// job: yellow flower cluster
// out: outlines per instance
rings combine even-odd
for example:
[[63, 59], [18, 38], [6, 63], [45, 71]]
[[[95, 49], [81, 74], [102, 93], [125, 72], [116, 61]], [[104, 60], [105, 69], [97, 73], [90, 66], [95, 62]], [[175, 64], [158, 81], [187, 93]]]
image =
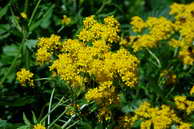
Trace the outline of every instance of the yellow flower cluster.
[[61, 23], [67, 25], [71, 23], [72, 19], [71, 18], [66, 16], [67, 15], [64, 15], [62, 21], [61, 19]]
[[121, 129], [119, 128], [126, 129], [131, 129], [131, 128], [135, 122], [136, 121], [138, 120], [137, 115], [136, 115], [132, 117], [129, 115], [125, 115], [120, 117], [119, 118], [118, 123], [119, 123], [115, 129]]
[[169, 128], [172, 124], [176, 124], [177, 125], [178, 129], [191, 129], [191, 126], [193, 126], [189, 123], [182, 122], [182, 120], [175, 114], [174, 110], [170, 108], [170, 107], [166, 105], [162, 105], [161, 107], [157, 107], [153, 108], [150, 103], [145, 101], [144, 103], [139, 106], [140, 107], [135, 110], [135, 116], [134, 116], [136, 120], [142, 120], [141, 125], [141, 129], [149, 129], [153, 127], [155, 129], [165, 129]]
[[177, 96], [174, 98], [177, 109], [183, 110], [186, 111], [187, 114], [191, 114], [194, 110], [194, 101], [187, 100], [186, 96]]
[[180, 35], [180, 38], [177, 40], [175, 40], [172, 42], [171, 43], [173, 47], [180, 47], [181, 50], [180, 51], [179, 55], [182, 59], [184, 64], [192, 65], [194, 61], [194, 56], [193, 58], [194, 52], [193, 48], [194, 32], [194, 3], [188, 4], [180, 4], [174, 3], [173, 5], [172, 3], [170, 14], [175, 16], [175, 20], [174, 22], [176, 30]]
[[27, 19], [28, 18], [26, 13], [25, 12], [21, 12], [20, 15], [22, 18]]
[[190, 90], [190, 95], [193, 95], [194, 93], [194, 85]]
[[101, 83], [98, 87], [91, 89], [86, 93], [85, 97], [88, 101], [93, 100], [94, 100], [98, 103], [100, 104], [101, 103], [105, 103], [109, 104], [107, 105], [112, 104], [113, 101], [115, 96], [114, 93], [115, 95], [115, 87], [113, 86], [111, 81], [109, 81]]
[[150, 129], [152, 124], [153, 124], [154, 129], [165, 129], [169, 128], [170, 125], [174, 122], [178, 122], [179, 120], [179, 119], [176, 115], [172, 109], [169, 109], [171, 108], [165, 105], [160, 106], [162, 107], [158, 107], [154, 108], [150, 107], [150, 103], [146, 102], [144, 102], [135, 112], [135, 113], [138, 117], [142, 119], [147, 119], [145, 120], [141, 123], [141, 129]]
[[169, 20], [164, 17], [158, 17], [160, 18], [153, 17], [149, 17], [145, 22], [139, 17], [136, 16], [132, 18], [132, 23], [131, 21], [132, 28], [134, 32], [140, 32], [144, 29], [147, 29], [148, 31], [148, 32], [142, 35], [136, 35], [137, 39], [136, 40], [131, 42], [132, 46], [132, 48], [135, 50], [133, 51], [138, 51], [142, 49], [144, 47], [151, 47], [149, 48], [155, 47], [160, 40], [164, 40], [170, 37], [170, 36], [174, 31], [174, 24]]
[[40, 124], [37, 124], [33, 126], [33, 129], [46, 129], [46, 127]]
[[[98, 113], [97, 118], [98, 116], [99, 121], [111, 119], [111, 110], [109, 110], [109, 106], [112, 104], [118, 103], [118, 98], [116, 88], [112, 83], [115, 79], [121, 81], [122, 85], [132, 87], [136, 86], [138, 81], [137, 74], [137, 69], [140, 62], [136, 57], [129, 53], [128, 49], [121, 48], [115, 51], [111, 51], [111, 45], [109, 44], [114, 42], [119, 43], [120, 39], [118, 34], [119, 30], [119, 22], [114, 18], [112, 16], [104, 18], [104, 23], [102, 24], [95, 20], [93, 15], [86, 18], [83, 22], [84, 27], [79, 34], [78, 39], [68, 39], [62, 42], [59, 42], [59, 38], [54, 38], [58, 40], [51, 40], [54, 42], [46, 42], [49, 40], [53, 39], [53, 37], [40, 39], [38, 46], [43, 49], [44, 47], [50, 53], [57, 49], [58, 50], [58, 59], [54, 61], [49, 68], [58, 75], [64, 80], [71, 86], [75, 88], [80, 87], [86, 91], [85, 98], [89, 101], [95, 101], [99, 106]], [[90, 86], [86, 87], [85, 84], [94, 77], [93, 81], [97, 82], [94, 86]], [[43, 62], [47, 61], [46, 54], [40, 57], [45, 58], [41, 60]], [[61, 47], [56, 49], [59, 45]]]
[[82, 29], [78, 35], [79, 39], [85, 42], [93, 41], [98, 40], [105, 40], [105, 41], [110, 43], [117, 42], [120, 40], [120, 35], [119, 37], [118, 32], [121, 30], [119, 29], [120, 25], [119, 23], [113, 16], [109, 16], [105, 18], [104, 19], [104, 24], [100, 23], [94, 19], [94, 16], [89, 16], [91, 17], [88, 17], [83, 21], [84, 25], [83, 29]]
[[52, 35], [49, 37], [45, 37], [39, 38], [37, 46], [38, 46], [38, 49], [36, 53], [36, 60], [38, 64], [45, 64], [43, 63], [48, 62], [51, 58], [53, 51], [59, 48], [61, 43], [60, 42], [60, 36], [59, 36], [52, 34], [54, 35]]
[[142, 32], [143, 29], [147, 27], [147, 25], [142, 18], [138, 16], [134, 16], [134, 18], [133, 16], [131, 20], [133, 20], [129, 23], [132, 25], [132, 30], [135, 32]]
[[[144, 20], [137, 16], [133, 17], [131, 22], [130, 23], [132, 26], [132, 30], [135, 32], [139, 32], [135, 34], [137, 35], [130, 36], [130, 42], [127, 44], [130, 44], [134, 50], [134, 51], [138, 51], [145, 47], [150, 47], [148, 48], [156, 47], [160, 41], [168, 39], [169, 41], [169, 45], [175, 48], [180, 48], [179, 56], [183, 61], [183, 63], [188, 65], [192, 65], [194, 61], [194, 51], [193, 47], [194, 33], [194, 3], [188, 4], [179, 4], [175, 3], [171, 5], [170, 15], [173, 15], [175, 18], [175, 20], [168, 20], [167, 18], [163, 17], [158, 17], [160, 18], [154, 17], [148, 17], [148, 19], [144, 21]], [[178, 35], [178, 39], [174, 38], [173, 38], [172, 34]], [[124, 42], [120, 42], [125, 45], [128, 43]]]
[[95, 76], [97, 81], [100, 82], [108, 81], [112, 81], [114, 77], [121, 78], [124, 84], [131, 87], [135, 86], [137, 82], [137, 69], [139, 62], [139, 60], [134, 56], [130, 54], [127, 50], [123, 49], [121, 49], [114, 53], [110, 51], [109, 47], [104, 40], [98, 40], [93, 42], [93, 46], [90, 47], [83, 43], [78, 40], [75, 40], [69, 39], [65, 41], [64, 41], [62, 49], [61, 48], [62, 53], [58, 57], [59, 59], [53, 62], [54, 63], [50, 66], [50, 70], [56, 70], [57, 74], [61, 76], [62, 79], [68, 81], [70, 84], [81, 85], [85, 82], [86, 78], [87, 77], [84, 77], [82, 73], [89, 73], [90, 76], [94, 75]]
[[33, 87], [34, 85], [34, 81], [32, 79], [33, 75], [34, 74], [30, 72], [30, 71], [23, 68], [21, 70], [16, 73], [17, 78], [16, 78], [22, 86], [24, 86], [28, 84], [28, 85]]

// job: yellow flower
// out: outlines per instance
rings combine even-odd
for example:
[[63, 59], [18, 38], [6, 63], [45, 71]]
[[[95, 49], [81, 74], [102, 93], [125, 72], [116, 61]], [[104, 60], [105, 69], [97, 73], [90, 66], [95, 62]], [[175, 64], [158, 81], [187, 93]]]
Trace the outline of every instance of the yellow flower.
[[40, 48], [39, 48], [36, 53], [36, 61], [40, 64], [44, 64], [44, 63], [49, 61], [52, 55], [52, 53], [48, 52], [48, 50], [44, 47]]
[[191, 129], [192, 124], [188, 123], [181, 122], [180, 126], [178, 126], [178, 129]]
[[27, 14], [25, 12], [21, 12], [20, 14], [22, 18], [27, 19]]
[[188, 115], [192, 113], [194, 110], [194, 101], [187, 100], [186, 96], [177, 96], [174, 98], [177, 109], [181, 110], [186, 111], [186, 112]]
[[16, 79], [19, 81], [22, 86], [26, 86], [24, 85], [29, 84], [30, 86], [34, 86], [33, 79], [32, 81], [33, 73], [30, 72], [30, 71], [23, 68], [21, 70], [16, 73], [17, 77]]
[[146, 102], [144, 102], [139, 108], [135, 110], [135, 115], [137, 115], [138, 119], [140, 119], [144, 120], [141, 124], [141, 129], [150, 129], [152, 124], [153, 126], [153, 128], [156, 129], [166, 129], [170, 127], [173, 123], [180, 123], [180, 120], [176, 115], [174, 111], [175, 110], [170, 109], [170, 107], [166, 105], [163, 105], [159, 107], [154, 107], [156, 108], [151, 107], [150, 103]]
[[146, 24], [143, 20], [143, 19], [138, 16], [134, 16], [133, 18], [132, 16], [132, 21], [130, 23], [132, 26], [133, 31], [136, 32], [140, 32], [145, 28], [148, 26]]
[[33, 126], [33, 129], [46, 129], [46, 127], [40, 124], [37, 124]]
[[72, 19], [71, 18], [66, 16], [67, 15], [64, 15], [62, 21], [61, 19], [61, 23], [67, 25], [71, 23]]
[[80, 32], [78, 35], [78, 38], [83, 41], [85, 42], [92, 41], [101, 40], [101, 39], [106, 41], [110, 43], [116, 42], [120, 40], [120, 35], [119, 37], [118, 32], [121, 30], [119, 29], [120, 25], [119, 23], [113, 16], [109, 16], [105, 18], [104, 19], [104, 23], [100, 23], [94, 19], [94, 16], [89, 16], [91, 17], [88, 17], [83, 21], [84, 27]]
[[190, 95], [194, 94], [194, 85], [190, 90]]

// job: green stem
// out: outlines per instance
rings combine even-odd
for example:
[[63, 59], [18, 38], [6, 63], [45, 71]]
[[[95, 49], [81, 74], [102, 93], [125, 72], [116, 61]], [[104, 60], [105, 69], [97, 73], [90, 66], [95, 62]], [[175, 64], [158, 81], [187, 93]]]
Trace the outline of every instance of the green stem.
[[150, 48], [145, 47], [147, 48], [145, 48], [148, 52], [156, 61], [158, 65], [158, 68], [161, 68], [161, 64], [160, 61], [156, 55], [150, 50], [148, 49]]
[[96, 14], [98, 14], [103, 10], [106, 5], [110, 3], [110, 0], [103, 2], [102, 6], [97, 10]]
[[63, 111], [52, 123], [48, 126], [48, 129], [51, 127], [52, 127], [53, 124], [55, 124], [55, 122], [59, 120], [66, 112], [68, 110]]
[[41, 1], [42, 0], [38, 0], [38, 1], [33, 11], [29, 21], [28, 26], [30, 26], [36, 12]]
[[75, 125], [79, 122], [81, 122], [79, 120], [75, 122], [66, 128], [67, 129], [69, 129]]
[[51, 80], [51, 78], [37, 78], [39, 79], [35, 79], [35, 81], [47, 80]]
[[[51, 111], [51, 107], [54, 94], [55, 90], [55, 88], [53, 88], [51, 95], [49, 104], [48, 113]], [[48, 125], [50, 124], [50, 113], [48, 116], [48, 123], [47, 121]], [[50, 126], [49, 125], [48, 128], [49, 129]]]
[[25, 0], [24, 11], [26, 13], [28, 9], [28, 0]]
[[52, 113], [55, 109], [68, 101], [69, 101], [69, 99], [62, 103], [62, 102], [64, 98], [63, 96], [58, 103], [52, 108], [50, 112], [49, 112], [44, 116], [40, 122], [41, 124], [48, 116], [48, 115]]

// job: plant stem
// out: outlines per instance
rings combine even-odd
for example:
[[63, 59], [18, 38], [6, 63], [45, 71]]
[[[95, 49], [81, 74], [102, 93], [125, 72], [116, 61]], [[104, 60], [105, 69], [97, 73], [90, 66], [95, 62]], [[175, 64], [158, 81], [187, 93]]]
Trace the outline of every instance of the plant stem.
[[[51, 111], [51, 107], [54, 93], [55, 92], [55, 88], [53, 88], [51, 95], [49, 104], [48, 113]], [[47, 121], [48, 125], [50, 124], [50, 113], [48, 116], [48, 123]], [[49, 129], [50, 126], [49, 125], [48, 128]]]
[[41, 1], [42, 0], [38, 0], [38, 1], [33, 11], [29, 21], [28, 26], [30, 26], [36, 12]]
[[150, 49], [146, 47], [147, 48], [145, 48], [148, 52], [156, 61], [158, 65], [158, 68], [161, 68], [161, 64], [159, 59], [158, 58]]

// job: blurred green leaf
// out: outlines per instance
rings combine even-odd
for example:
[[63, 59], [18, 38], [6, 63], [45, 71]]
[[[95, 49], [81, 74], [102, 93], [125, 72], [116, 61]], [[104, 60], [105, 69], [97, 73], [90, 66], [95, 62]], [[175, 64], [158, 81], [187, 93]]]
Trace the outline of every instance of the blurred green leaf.
[[18, 46], [14, 44], [10, 44], [12, 45], [8, 45], [4, 47], [3, 48], [3, 54], [7, 56], [14, 56], [18, 55], [18, 54], [20, 51]]
[[37, 41], [39, 40], [30, 39], [28, 40], [26, 40], [25, 45], [31, 50], [36, 47]]
[[47, 23], [51, 22], [49, 20], [52, 14], [53, 10], [54, 6], [55, 7], [54, 3], [53, 5], [51, 5], [44, 15], [43, 15], [41, 19], [33, 23], [32, 24], [29, 28], [30, 33], [31, 32], [42, 24], [44, 26], [42, 27], [46, 27], [50, 24]]
[[11, 0], [10, 1], [5, 7], [0, 9], [0, 19], [6, 14], [8, 10], [11, 3]]
[[24, 112], [23, 114], [23, 119], [25, 124], [28, 125], [28, 128], [31, 124], [29, 120], [28, 120]]

